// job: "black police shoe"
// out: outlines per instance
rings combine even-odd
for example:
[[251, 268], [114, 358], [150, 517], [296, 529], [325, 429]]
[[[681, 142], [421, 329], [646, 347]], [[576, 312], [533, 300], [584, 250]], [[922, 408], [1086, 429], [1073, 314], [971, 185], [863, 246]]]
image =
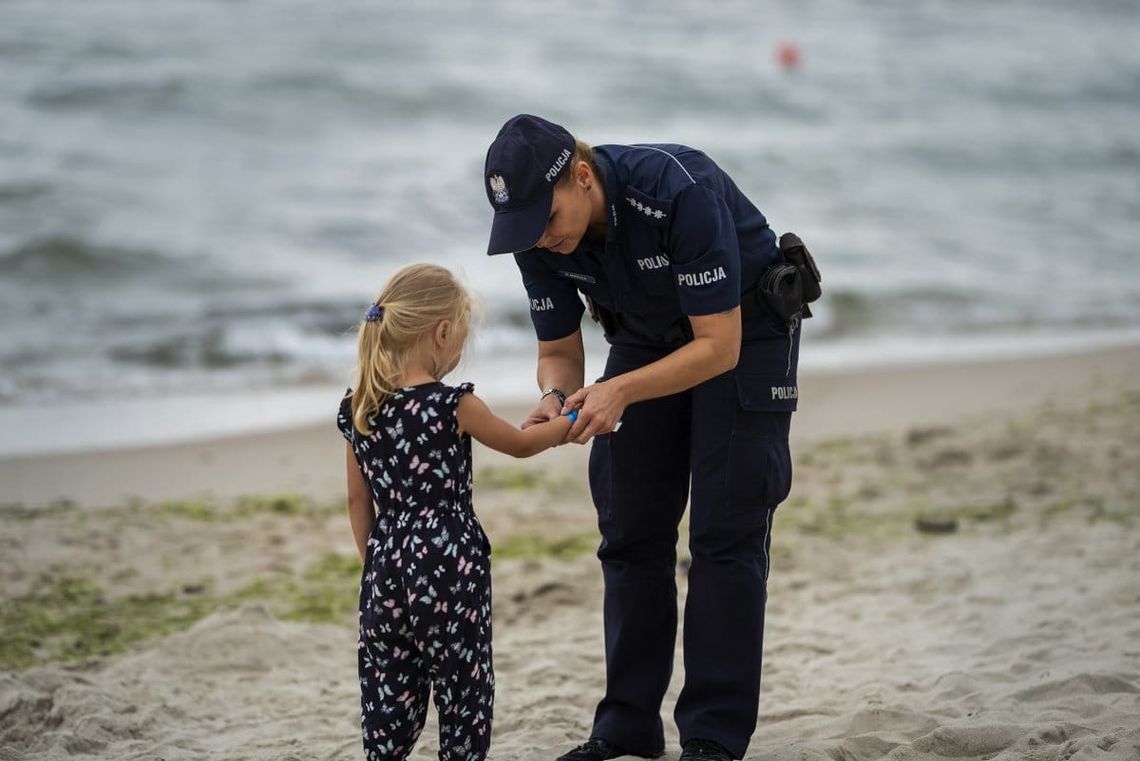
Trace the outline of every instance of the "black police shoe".
[[[559, 757], [555, 761], [605, 761], [629, 754], [611, 743], [599, 737], [591, 737], [587, 742], [576, 747], [567, 753]], [[647, 758], [657, 758], [661, 754], [657, 756], [651, 756]]]
[[732, 761], [733, 758], [725, 748], [716, 742], [700, 739], [692, 739], [684, 744], [683, 751], [679, 761]]

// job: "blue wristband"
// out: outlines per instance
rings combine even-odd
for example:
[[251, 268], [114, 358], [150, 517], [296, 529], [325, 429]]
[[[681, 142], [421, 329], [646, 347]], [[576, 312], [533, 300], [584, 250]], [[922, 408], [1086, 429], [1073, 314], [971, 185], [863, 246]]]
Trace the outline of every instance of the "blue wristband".
[[[566, 416], [571, 423], [575, 423], [578, 417], [578, 413], [575, 409], [566, 414]], [[623, 420], [619, 419], [615, 424], [611, 432], [616, 432], [622, 427]]]

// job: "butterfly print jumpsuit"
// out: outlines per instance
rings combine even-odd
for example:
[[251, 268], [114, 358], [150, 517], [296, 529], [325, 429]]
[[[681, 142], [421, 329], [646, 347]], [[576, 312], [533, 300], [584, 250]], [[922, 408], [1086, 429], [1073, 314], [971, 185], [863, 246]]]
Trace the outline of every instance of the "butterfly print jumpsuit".
[[362, 699], [362, 730], [367, 761], [406, 760], [423, 728], [431, 691], [439, 716], [441, 761], [481, 761], [489, 748], [494, 690], [491, 643], [490, 546], [472, 508], [471, 437], [459, 434], [456, 411], [461, 396], [474, 388], [468, 382], [455, 388], [437, 382], [400, 389], [384, 401], [371, 423], [374, 432], [367, 437], [354, 429], [349, 396], [342, 401], [337, 425], [350, 444], [379, 511], [369, 538], [361, 585], [358, 654]]

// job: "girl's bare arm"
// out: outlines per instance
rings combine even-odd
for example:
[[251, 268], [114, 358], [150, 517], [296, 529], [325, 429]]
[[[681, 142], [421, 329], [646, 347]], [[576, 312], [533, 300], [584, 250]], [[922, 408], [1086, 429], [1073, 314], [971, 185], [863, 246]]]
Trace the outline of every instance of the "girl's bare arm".
[[520, 458], [530, 457], [562, 442], [570, 427], [569, 418], [563, 417], [532, 425], [522, 431], [495, 415], [484, 402], [473, 394], [469, 393], [461, 397], [457, 410], [457, 417], [461, 431], [467, 432], [474, 438], [489, 448]]
[[356, 460], [351, 444], [346, 441], [347, 510], [352, 531], [362, 561], [366, 554], [367, 542], [376, 518], [371, 491]]

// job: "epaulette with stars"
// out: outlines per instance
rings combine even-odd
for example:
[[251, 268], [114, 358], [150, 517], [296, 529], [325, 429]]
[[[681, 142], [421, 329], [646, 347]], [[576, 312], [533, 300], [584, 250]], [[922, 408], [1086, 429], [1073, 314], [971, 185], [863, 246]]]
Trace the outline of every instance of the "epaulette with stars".
[[663, 226], [669, 223], [670, 210], [671, 204], [643, 193], [632, 187], [626, 186], [623, 195], [628, 218], [639, 219], [654, 225]]

